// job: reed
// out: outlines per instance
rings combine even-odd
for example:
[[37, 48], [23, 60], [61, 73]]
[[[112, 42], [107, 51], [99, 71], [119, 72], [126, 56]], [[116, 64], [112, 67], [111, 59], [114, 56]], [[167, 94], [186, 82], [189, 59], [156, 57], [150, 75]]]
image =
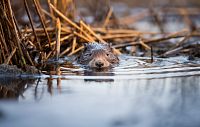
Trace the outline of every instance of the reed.
[[[133, 46], [140, 45], [144, 50], [152, 52], [152, 45], [157, 43], [168, 42], [172, 39], [177, 38], [183, 38], [182, 40], [177, 42], [169, 51], [182, 46], [186, 41], [192, 37], [200, 37], [200, 34], [198, 29], [189, 17], [191, 15], [198, 14], [199, 9], [191, 8], [163, 8], [163, 10], [168, 10], [168, 13], [182, 16], [187, 27], [186, 29], [178, 31], [174, 33], [166, 33], [157, 11], [151, 8], [149, 10], [138, 13], [138, 16], [121, 18], [120, 17], [114, 18], [114, 13], [113, 8], [110, 7], [106, 14], [103, 22], [97, 26], [91, 24], [87, 24], [82, 18], [78, 23], [75, 20], [77, 16], [75, 2], [72, 0], [42, 0], [46, 2], [47, 8], [43, 8], [42, 3], [45, 3], [36, 0], [26, 1], [28, 0], [23, 0], [26, 14], [29, 20], [29, 26], [25, 28], [21, 27], [22, 25], [18, 23], [18, 20], [13, 13], [16, 10], [12, 10], [11, 7], [10, 0], [0, 0], [0, 64], [6, 63], [16, 65], [23, 68], [25, 65], [29, 65], [37, 67], [43, 66], [48, 59], [54, 58], [59, 59], [59, 57], [75, 55], [83, 49], [83, 43], [97, 42], [104, 43], [112, 42], [116, 52], [119, 54], [124, 52], [124, 48], [128, 46]], [[152, 17], [159, 28], [161, 32], [140, 31], [133, 29], [121, 27], [119, 26], [135, 22], [146, 17]], [[28, 3], [33, 3], [35, 14], [33, 15], [31, 7]], [[39, 62], [35, 60], [35, 54], [37, 54], [39, 58]], [[39, 21], [37, 22], [34, 21], [35, 15], [38, 17]], [[112, 28], [113, 22], [117, 23], [117, 26], [113, 27]]]

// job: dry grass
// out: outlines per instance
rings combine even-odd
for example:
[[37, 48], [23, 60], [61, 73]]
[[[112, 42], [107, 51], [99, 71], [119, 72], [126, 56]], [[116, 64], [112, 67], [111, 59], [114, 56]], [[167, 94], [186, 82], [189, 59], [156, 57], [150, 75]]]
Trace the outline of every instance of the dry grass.
[[[178, 42], [174, 48], [176, 48], [185, 42], [192, 37], [200, 37], [198, 30], [189, 17], [190, 13], [198, 13], [195, 11], [190, 11], [190, 9], [182, 8], [168, 8], [168, 12], [174, 12], [179, 14], [183, 16], [185, 22], [190, 29], [186, 29], [178, 31], [174, 33], [165, 33], [165, 31], [157, 13], [152, 9], [148, 12], [143, 12], [139, 13], [137, 17], [127, 17], [126, 20], [118, 18], [112, 18], [115, 17], [112, 7], [109, 9], [104, 20], [102, 24], [97, 27], [91, 26], [82, 20], [75, 22], [74, 20], [77, 15], [76, 12], [75, 4], [73, 0], [46, 0], [47, 5], [48, 9], [42, 7], [41, 3], [36, 0], [31, 1], [34, 6], [36, 14], [39, 18], [39, 26], [34, 24], [34, 17], [30, 10], [30, 6], [27, 2], [27, 0], [23, 0], [24, 7], [29, 20], [30, 28], [28, 27], [24, 29], [19, 28], [17, 23], [18, 21], [13, 14], [13, 10], [11, 9], [10, 0], [1, 0], [0, 5], [0, 63], [13, 64], [22, 67], [26, 65], [30, 65], [38, 67], [43, 65], [48, 59], [53, 58], [58, 59], [63, 56], [70, 56], [76, 54], [83, 49], [83, 43], [98, 42], [105, 43], [109, 42], [113, 42], [113, 47], [115, 48], [115, 52], [119, 54], [123, 52], [122, 48], [127, 46], [131, 46], [140, 45], [146, 50], [151, 50], [150, 44], [155, 43], [162, 42], [174, 38], [178, 38], [185, 37], [181, 42]], [[143, 32], [127, 28], [118, 27], [123, 24], [132, 23], [148, 16], [153, 17], [155, 22], [159, 27], [161, 32], [157, 33], [149, 32]], [[117, 23], [117, 27], [110, 27], [113, 22]], [[39, 57], [39, 62], [34, 61], [36, 55]], [[155, 35], [159, 35], [159, 38], [154, 38]]]

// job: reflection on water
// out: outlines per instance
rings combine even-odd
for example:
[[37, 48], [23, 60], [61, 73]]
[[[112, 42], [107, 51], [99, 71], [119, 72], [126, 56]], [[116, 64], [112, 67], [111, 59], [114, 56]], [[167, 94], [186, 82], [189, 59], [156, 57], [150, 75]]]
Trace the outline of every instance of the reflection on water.
[[84, 73], [84, 78], [86, 76], [90, 76], [88, 77], [92, 76], [99, 77], [103, 77], [101, 76], [106, 77], [101, 79], [102, 78], [96, 78], [92, 79], [88, 78], [89, 79], [84, 79], [84, 81], [88, 81], [103, 82], [112, 82], [115, 80], [111, 78], [106, 78], [111, 76], [112, 78], [114, 75], [114, 73], [110, 72], [104, 73], [106, 72], [101, 72], [89, 71], [85, 70]]
[[20, 97], [19, 96], [23, 97], [23, 93], [29, 86], [30, 88], [30, 85], [34, 83], [35, 80], [33, 79], [23, 79], [11, 77], [0, 77], [0, 97], [1, 101], [3, 99], [11, 99], [16, 100]]
[[0, 121], [2, 126], [17, 126], [21, 127], [30, 126], [30, 127], [39, 125], [46, 126], [61, 126], [63, 127], [68, 126], [72, 127], [79, 126], [86, 127], [90, 126], [101, 127], [111, 127], [115, 126], [130, 127], [134, 126], [139, 127], [175, 127], [179, 126], [188, 127], [188, 126], [197, 127], [200, 125], [200, 112], [199, 108], [200, 104], [200, 76], [193, 76], [189, 77], [170, 78], [152, 79], [136, 79], [114, 80], [110, 82], [100, 82], [80, 80], [71, 80], [65, 79], [59, 80], [50, 78], [42, 79], [37, 86], [36, 83], [32, 84], [28, 89], [24, 91], [23, 96], [18, 96], [18, 102], [12, 102], [0, 101], [0, 110], [3, 115]]
[[190, 77], [188, 78], [169, 79], [157, 80], [148, 80], [144, 82], [140, 81], [138, 85], [134, 85], [133, 87], [134, 94], [132, 100], [132, 104], [130, 104], [131, 108], [129, 113], [125, 116], [118, 118], [114, 123], [114, 125], [129, 126], [144, 127], [148, 126], [153, 127], [164, 127], [168, 126], [173, 127], [182, 126], [187, 127], [189, 126], [196, 127], [200, 125], [199, 119], [200, 115], [199, 105], [200, 107], [199, 94], [200, 90], [199, 87], [200, 83], [199, 82], [199, 78], [195, 77]]

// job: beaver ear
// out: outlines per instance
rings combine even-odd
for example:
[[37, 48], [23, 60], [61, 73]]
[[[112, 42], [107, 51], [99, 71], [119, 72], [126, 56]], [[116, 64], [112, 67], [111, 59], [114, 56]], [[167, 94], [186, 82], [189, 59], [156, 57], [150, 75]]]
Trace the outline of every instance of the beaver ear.
[[112, 43], [103, 43], [104, 46], [111, 48], [112, 47]]
[[108, 43], [108, 45], [112, 52], [114, 51], [114, 48], [112, 47], [112, 43]]
[[88, 44], [86, 43], [83, 44], [84, 48], [84, 51], [88, 50], [87, 49]]

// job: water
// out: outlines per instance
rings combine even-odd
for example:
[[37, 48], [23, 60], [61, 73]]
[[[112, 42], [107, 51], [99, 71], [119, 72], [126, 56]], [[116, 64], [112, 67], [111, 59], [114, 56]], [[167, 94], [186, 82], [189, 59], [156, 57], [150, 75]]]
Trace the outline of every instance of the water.
[[[200, 104], [200, 73], [198, 65], [198, 61], [188, 61], [186, 57], [177, 57], [166, 59], [155, 58], [154, 63], [149, 63], [149, 58], [143, 58], [127, 56], [121, 56], [120, 64], [110, 71], [104, 72], [92, 72], [89, 70], [82, 68], [72, 68], [60, 67], [63, 74], [59, 76], [57, 75], [42, 75], [38, 80], [14, 79], [7, 80], [1, 79], [1, 98], [4, 94], [4, 100], [0, 100], [0, 126], [5, 127], [28, 127], [26, 126], [33, 127], [37, 126], [48, 127], [52, 127], [56, 126], [63, 127], [69, 126], [70, 127], [124, 127], [175, 127], [179, 126], [186, 127], [199, 127], [200, 123], [200, 112], [199, 108]], [[3, 88], [7, 88], [7, 92], [2, 92]]]

